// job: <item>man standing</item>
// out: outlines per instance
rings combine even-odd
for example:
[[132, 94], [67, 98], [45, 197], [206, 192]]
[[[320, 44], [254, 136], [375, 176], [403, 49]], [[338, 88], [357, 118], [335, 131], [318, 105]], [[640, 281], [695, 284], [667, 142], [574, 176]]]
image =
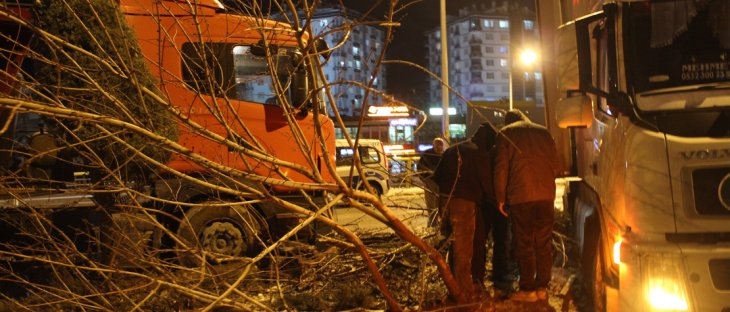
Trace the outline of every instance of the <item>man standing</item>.
[[504, 204], [509, 207], [513, 233], [513, 237], [516, 241], [516, 255], [520, 276], [519, 284], [520, 290], [512, 295], [511, 300], [532, 302], [540, 300], [547, 300], [547, 287], [551, 278], [552, 260], [552, 248], [551, 244], [554, 216], [555, 180], [560, 172], [559, 158], [554, 141], [547, 129], [532, 122], [518, 110], [510, 110], [505, 117], [505, 127], [500, 130], [496, 140], [496, 152], [494, 170], [495, 193], [500, 211], [505, 215]]
[[489, 150], [493, 147], [496, 131], [490, 124], [484, 123], [477, 131], [471, 139], [452, 146], [445, 151], [432, 177], [439, 187], [440, 215], [445, 226], [451, 229], [452, 240], [449, 261], [453, 274], [463, 292], [473, 301], [477, 301], [483, 289], [483, 282], [486, 268], [486, 235], [485, 224], [481, 202], [489, 200], [494, 201], [493, 192], [491, 165], [489, 161]]
[[514, 284], [517, 279], [518, 271], [517, 265], [513, 259], [513, 250], [512, 237], [509, 218], [501, 213], [496, 202], [485, 203], [484, 208], [487, 234], [491, 233], [493, 243], [491, 279], [494, 287], [494, 297], [499, 300], [507, 299], [512, 292], [515, 291]]
[[435, 182], [430, 178], [436, 168], [441, 158], [442, 153], [446, 149], [447, 145], [444, 139], [438, 137], [433, 139], [432, 146], [433, 147], [423, 152], [418, 161], [417, 168], [420, 174], [420, 178], [424, 185], [425, 200], [426, 208], [429, 212], [429, 225], [435, 225], [436, 212], [438, 209], [438, 188]]

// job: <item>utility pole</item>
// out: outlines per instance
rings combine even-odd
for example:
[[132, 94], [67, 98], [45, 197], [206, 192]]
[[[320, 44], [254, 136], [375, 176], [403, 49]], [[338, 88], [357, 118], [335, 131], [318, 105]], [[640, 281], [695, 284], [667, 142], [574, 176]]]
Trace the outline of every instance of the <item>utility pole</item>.
[[446, 17], [446, 7], [445, 0], [440, 0], [440, 15], [441, 49], [441, 71], [442, 87], [441, 85], [442, 93], [442, 135], [447, 142], [450, 142], [449, 127], [449, 116], [448, 112], [449, 106], [449, 92], [448, 87], [449, 83], [448, 76], [448, 52], [447, 54], [448, 46], [447, 36]]

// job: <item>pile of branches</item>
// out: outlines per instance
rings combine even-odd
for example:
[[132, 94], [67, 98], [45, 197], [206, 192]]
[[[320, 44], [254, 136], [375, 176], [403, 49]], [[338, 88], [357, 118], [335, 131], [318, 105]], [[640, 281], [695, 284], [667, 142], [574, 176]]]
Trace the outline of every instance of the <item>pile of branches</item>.
[[[359, 305], [400, 311], [403, 305], [422, 305], [430, 295], [419, 292], [394, 292], [383, 269], [401, 262], [369, 249], [357, 235], [334, 221], [332, 207], [348, 205], [390, 227], [404, 246], [420, 256], [403, 267], [428, 266], [452, 296], [464, 300], [440, 252], [400, 221], [370, 187], [352, 188], [336, 174], [333, 160], [326, 154], [334, 152], [332, 123], [320, 110], [325, 102], [318, 94], [325, 93], [336, 126], [345, 129], [329, 87], [334, 84], [350, 84], [374, 93], [373, 81], [366, 85], [344, 81], [324, 82], [308, 95], [309, 105], [293, 105], [284, 94], [293, 87], [277, 75], [273, 64], [270, 71], [282, 119], [287, 121], [292, 153], [305, 156], [296, 162], [271, 152], [255, 136], [260, 124], [246, 122], [246, 116], [230, 116], [234, 103], [226, 92], [210, 94], [210, 90], [224, 89], [214, 75], [224, 64], [204, 49], [194, 51], [203, 62], [185, 67], [206, 66], [203, 85], [190, 85], [158, 64], [161, 78], [152, 75], [138, 42], [115, 1], [93, 0], [36, 1], [30, 14], [21, 14], [6, 2], [0, 5], [0, 19], [19, 26], [17, 34], [3, 34], [4, 66], [1, 77], [0, 119], [0, 207], [0, 295], [13, 310], [164, 310], [233, 308], [244, 310], [286, 309], [298, 298], [283, 295], [288, 279], [302, 278], [284, 274], [289, 264], [296, 261], [300, 271], [314, 269], [306, 264], [319, 257], [316, 247], [299, 245], [301, 240], [310, 243], [322, 238], [316, 227], [327, 229], [345, 257], [358, 260], [351, 265], [360, 280], [347, 297], [360, 298]], [[262, 39], [289, 34], [307, 61], [307, 77], [322, 77], [320, 56], [333, 51], [315, 45], [310, 21], [319, 1], [302, 1], [298, 8], [292, 1], [273, 1], [270, 10], [280, 10], [285, 27], [264, 20], [270, 16], [257, 0], [250, 3], [238, 2], [234, 9], [252, 21], [243, 27], [260, 31]], [[180, 111], [160, 85], [165, 83], [183, 85], [192, 90], [204, 111]], [[178, 142], [178, 128], [222, 147], [223, 154], [205, 158], [201, 151]], [[160, 26], [157, 45], [177, 48], [175, 38], [185, 37], [196, 43], [206, 38], [205, 29], [186, 29], [189, 33], [165, 33], [169, 30]], [[284, 231], [260, 208], [271, 204], [302, 221]], [[190, 1], [143, 1], [165, 16], [177, 16], [163, 10], [197, 12]], [[389, 43], [397, 1], [390, 1], [384, 23]], [[245, 290], [254, 285], [268, 285], [279, 294], [278, 301], [262, 290], [261, 296]], [[283, 187], [305, 199], [300, 202], [289, 201], [272, 190]], [[201, 170], [191, 173], [180, 171], [170, 164], [171, 157]], [[341, 32], [345, 41], [357, 21], [324, 33]], [[246, 169], [229, 167], [225, 157], [245, 160]], [[310, 117], [316, 129], [302, 129], [297, 120]], [[211, 115], [209, 124], [196, 123], [193, 114]], [[386, 45], [376, 57], [378, 66], [385, 56]], [[332, 275], [311, 275], [334, 278], [343, 273], [333, 269]], [[294, 181], [291, 175], [305, 176], [308, 182]], [[186, 197], [187, 192], [198, 192], [206, 196]], [[22, 129], [20, 120], [35, 126]], [[339, 302], [336, 295], [326, 305]], [[264, 175], [255, 170], [269, 168]], [[267, 49], [267, 61], [274, 55]], [[193, 15], [198, 22], [205, 17]]]

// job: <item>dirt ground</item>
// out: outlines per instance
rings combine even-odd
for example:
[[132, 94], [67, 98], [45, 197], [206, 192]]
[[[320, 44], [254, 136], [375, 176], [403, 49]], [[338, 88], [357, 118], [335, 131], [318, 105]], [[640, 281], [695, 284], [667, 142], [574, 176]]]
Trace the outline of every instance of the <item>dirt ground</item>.
[[[272, 272], [260, 271], [260, 283], [252, 283], [247, 287], [248, 293], [261, 299], [263, 303], [277, 310], [320, 311], [368, 311], [387, 310], [385, 302], [372, 280], [369, 272], [365, 270], [357, 254], [332, 247], [312, 258], [300, 257], [286, 258], [290, 263], [284, 264], [279, 272], [277, 286], [266, 282], [275, 280], [276, 276], [265, 276]], [[404, 244], [391, 236], [380, 236], [363, 239], [377, 262], [387, 282], [388, 286], [404, 309], [411, 311], [451, 311], [457, 308], [448, 303], [446, 287], [440, 279], [435, 268], [429, 260], [412, 247]], [[557, 256], [549, 291], [549, 303], [522, 303], [485, 297], [480, 306], [474, 311], [553, 311], [570, 312], [579, 311], [574, 298], [574, 285], [577, 268], [569, 261], [562, 262], [563, 256]], [[491, 293], [492, 288], [490, 284], [484, 285]]]
[[[83, 257], [71, 261], [81, 264], [88, 271], [80, 272], [79, 267], [56, 267], [52, 269], [45, 265], [24, 267], [33, 274], [18, 276], [31, 286], [12, 295], [1, 292], [0, 311], [108, 311], [129, 310], [152, 311], [195, 311], [203, 309], [210, 311], [383, 311], [389, 308], [358, 253], [349, 248], [342, 237], [331, 236], [315, 246], [293, 242], [279, 246], [240, 281], [241, 269], [229, 275], [210, 275], [210, 268], [182, 268], [153, 255], [148, 260], [155, 265], [102, 273], [94, 268], [100, 263], [90, 263]], [[389, 289], [405, 311], [458, 311], [457, 307], [449, 304], [446, 288], [432, 262], [414, 247], [407, 244], [390, 232], [376, 231], [370, 233], [362, 230], [359, 235], [386, 281]], [[570, 242], [561, 233], [565, 227], [560, 216], [556, 214], [553, 278], [549, 286], [549, 302], [529, 304], [485, 297], [473, 311], [550, 311], [573, 312], [583, 310], [586, 300], [581, 294], [578, 262]], [[11, 271], [0, 274], [0, 286], [14, 276], [16, 267], [10, 266]], [[418, 234], [431, 243], [427, 230]], [[484, 288], [491, 292], [492, 286], [485, 283]], [[487, 273], [491, 269], [488, 261]]]
[[[276, 250], [275, 255], [257, 267], [226, 298], [239, 303], [237, 309], [222, 302], [209, 311], [240, 311], [242, 305], [253, 311], [271, 310], [276, 311], [383, 311], [389, 309], [358, 254], [352, 250], [325, 243], [315, 248], [296, 246], [283, 246]], [[84, 283], [94, 284], [95, 300], [101, 301], [100, 294], [104, 294], [102, 307], [114, 307], [110, 310], [129, 310], [135, 307], [142, 311], [194, 311], [207, 307], [211, 300], [202, 300], [189, 291], [179, 291], [183, 288], [213, 294], [220, 294], [233, 284], [240, 274], [221, 276], [200, 275], [196, 271], [179, 269], [163, 272], [152, 270], [110, 275], [103, 277], [89, 273], [81, 279], [70, 271], [41, 272], [43, 267], [35, 270], [42, 279], [54, 276], [60, 279], [44, 286], [49, 292], [37, 292], [33, 295], [16, 297], [0, 302], [0, 311], [77, 311], [82, 305], [74, 299], [85, 296]], [[448, 303], [446, 288], [430, 260], [412, 246], [404, 243], [393, 235], [380, 235], [369, 237], [362, 235], [363, 240], [385, 279], [390, 290], [403, 309], [410, 311], [458, 311]], [[579, 311], [574, 294], [577, 268], [560, 253], [556, 252], [553, 279], [549, 288], [549, 304], [542, 303], [528, 304], [485, 297], [477, 311]], [[150, 283], [150, 277], [176, 284], [175, 287], [157, 286]], [[113, 284], [114, 289], [124, 290], [124, 296], [118, 296], [112, 291], [101, 292]], [[70, 300], [59, 300], [64, 293], [73, 294]], [[149, 277], [134, 277], [144, 273]], [[63, 289], [63, 294], [52, 294]], [[491, 285], [485, 284], [486, 289], [491, 290]]]

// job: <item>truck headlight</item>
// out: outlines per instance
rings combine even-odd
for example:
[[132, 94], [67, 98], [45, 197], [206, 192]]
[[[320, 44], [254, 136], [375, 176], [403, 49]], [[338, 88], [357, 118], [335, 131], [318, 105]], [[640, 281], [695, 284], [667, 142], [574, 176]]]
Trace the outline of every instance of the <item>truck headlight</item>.
[[689, 309], [686, 285], [681, 273], [683, 265], [678, 256], [671, 254], [652, 254], [642, 256], [642, 266], [645, 273], [644, 277], [645, 285], [645, 295], [652, 310], [661, 311], [687, 311]]

